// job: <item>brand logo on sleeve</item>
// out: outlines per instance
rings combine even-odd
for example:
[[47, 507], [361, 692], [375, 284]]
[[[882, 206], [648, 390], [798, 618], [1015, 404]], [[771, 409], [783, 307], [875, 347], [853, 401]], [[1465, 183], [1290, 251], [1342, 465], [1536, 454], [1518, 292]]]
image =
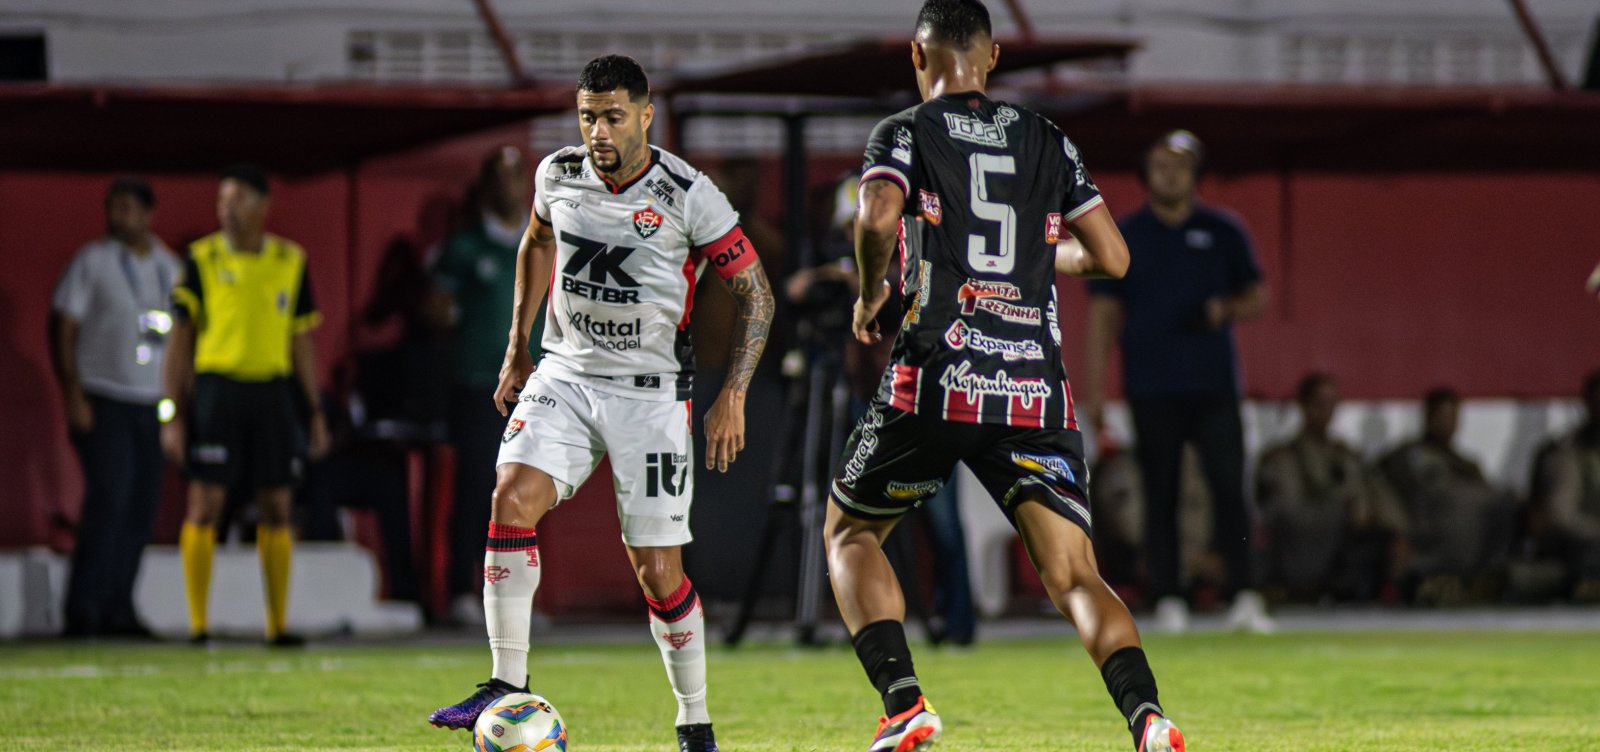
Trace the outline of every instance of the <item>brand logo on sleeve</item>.
[[910, 166], [912, 161], [911, 149], [912, 143], [912, 136], [910, 131], [904, 127], [896, 128], [894, 136], [895, 145], [891, 152], [891, 157], [905, 165]]
[[938, 225], [942, 218], [942, 210], [938, 194], [925, 190], [919, 189], [920, 215], [933, 225]]
[[1046, 219], [1045, 236], [1047, 244], [1056, 244], [1062, 237], [1062, 215], [1058, 212], [1052, 212], [1047, 214]]

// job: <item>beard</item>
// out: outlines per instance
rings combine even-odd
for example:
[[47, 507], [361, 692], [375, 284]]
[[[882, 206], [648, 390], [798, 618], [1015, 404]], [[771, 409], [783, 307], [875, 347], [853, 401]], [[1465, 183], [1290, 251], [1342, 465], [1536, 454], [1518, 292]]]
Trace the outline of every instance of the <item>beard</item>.
[[591, 161], [596, 169], [601, 172], [609, 174], [617, 172], [623, 165], [623, 154], [621, 148], [615, 145], [611, 145], [610, 159], [609, 163], [604, 163], [591, 151]]

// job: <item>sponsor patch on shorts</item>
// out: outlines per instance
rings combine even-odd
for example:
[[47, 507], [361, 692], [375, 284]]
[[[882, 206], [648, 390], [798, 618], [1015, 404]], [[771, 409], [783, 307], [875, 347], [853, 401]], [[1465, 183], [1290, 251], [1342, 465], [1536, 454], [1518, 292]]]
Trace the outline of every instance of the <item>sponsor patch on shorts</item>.
[[942, 479], [931, 479], [929, 480], [906, 483], [895, 481], [889, 481], [886, 486], [884, 494], [886, 498], [900, 502], [919, 502], [927, 500], [936, 494], [946, 482]]
[[1013, 463], [1022, 468], [1031, 472], [1042, 475], [1057, 482], [1076, 484], [1076, 478], [1067, 460], [1061, 456], [1016, 452], [1011, 452], [1011, 458]]

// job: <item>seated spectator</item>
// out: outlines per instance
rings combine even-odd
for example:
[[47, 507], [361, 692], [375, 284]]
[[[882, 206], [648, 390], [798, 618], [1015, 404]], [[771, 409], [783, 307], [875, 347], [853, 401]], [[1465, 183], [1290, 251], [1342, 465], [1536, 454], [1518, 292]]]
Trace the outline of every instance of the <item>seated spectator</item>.
[[[1452, 444], [1459, 422], [1460, 396], [1446, 387], [1429, 391], [1424, 400], [1424, 433], [1420, 438], [1396, 448], [1379, 462], [1384, 478], [1405, 514], [1414, 574], [1420, 578], [1420, 586], [1426, 591], [1443, 577], [1454, 583], [1473, 585], [1482, 596], [1494, 587], [1492, 579], [1502, 574], [1510, 551], [1517, 507], [1507, 493], [1489, 483], [1478, 464], [1456, 450]], [[1418, 599], [1446, 601], [1458, 599], [1461, 594], [1450, 591], [1436, 597], [1419, 592]]]
[[1547, 538], [1549, 549], [1563, 559], [1575, 584], [1573, 595], [1581, 600], [1600, 600], [1600, 371], [1594, 371], [1585, 379], [1581, 396], [1586, 410], [1586, 421], [1571, 434], [1558, 438], [1541, 454], [1536, 471], [1534, 504], [1548, 524]]
[[1346, 599], [1366, 600], [1375, 596], [1387, 573], [1388, 551], [1392, 540], [1403, 539], [1404, 519], [1393, 507], [1383, 503], [1358, 453], [1328, 433], [1339, 399], [1338, 385], [1330, 374], [1314, 373], [1303, 378], [1296, 398], [1304, 421], [1301, 433], [1284, 443], [1263, 452], [1257, 475], [1257, 498], [1266, 534], [1266, 576], [1271, 584], [1287, 589], [1291, 595], [1313, 596], [1332, 595]]

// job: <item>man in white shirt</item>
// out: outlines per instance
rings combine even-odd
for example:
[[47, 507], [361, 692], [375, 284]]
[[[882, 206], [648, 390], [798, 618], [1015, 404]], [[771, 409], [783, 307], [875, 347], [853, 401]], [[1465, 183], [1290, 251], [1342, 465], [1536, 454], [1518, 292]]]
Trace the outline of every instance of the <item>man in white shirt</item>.
[[107, 235], [83, 246], [63, 273], [53, 295], [50, 342], [71, 438], [83, 467], [86, 491], [78, 526], [66, 604], [65, 633], [69, 636], [149, 636], [132, 609], [132, 588], [158, 503], [164, 466], [160, 454], [157, 402], [161, 399], [162, 358], [171, 320], [168, 310], [172, 289], [181, 273], [181, 262], [151, 231], [155, 198], [149, 184], [138, 178], [120, 178], [112, 183], [106, 194]]
[[[493, 662], [491, 678], [468, 698], [431, 714], [430, 723], [447, 728], [470, 728], [484, 708], [507, 693], [528, 691], [527, 659], [531, 608], [541, 571], [535, 526], [545, 513], [583, 484], [603, 456], [609, 453], [623, 540], [649, 607], [649, 623], [678, 704], [676, 727], [680, 752], [717, 752], [707, 705], [704, 620], [700, 601], [682, 566], [681, 546], [691, 541], [689, 521], [693, 484], [690, 396], [694, 371], [689, 319], [695, 284], [708, 266], [727, 284], [737, 307], [727, 379], [705, 418], [706, 468], [724, 471], [744, 446], [744, 408], [747, 389], [768, 336], [774, 303], [761, 263], [738, 223], [739, 215], [709, 178], [674, 155], [648, 144], [646, 134], [654, 113], [645, 73], [632, 58], [611, 55], [591, 60], [579, 77], [577, 103], [584, 143], [546, 156], [535, 172], [534, 217], [518, 251], [512, 326], [494, 404], [518, 403], [503, 431], [484, 562], [484, 603]], [[539, 308], [548, 314], [537, 371], [527, 343]]]

